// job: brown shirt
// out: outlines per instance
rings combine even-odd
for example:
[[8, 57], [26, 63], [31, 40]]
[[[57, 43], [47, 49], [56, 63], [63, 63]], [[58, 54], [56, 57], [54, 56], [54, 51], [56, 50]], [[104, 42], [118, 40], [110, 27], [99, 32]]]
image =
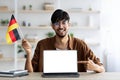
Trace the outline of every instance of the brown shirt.
[[[88, 47], [84, 41], [76, 38], [72, 37], [69, 36], [68, 49], [71, 50], [77, 50], [77, 53], [78, 61], [84, 61], [88, 60], [88, 58], [92, 60], [93, 60], [93, 62], [99, 65], [103, 65], [100, 63], [99, 57], [98, 59], [91, 50], [89, 47], [88, 49]], [[38, 43], [36, 47], [34, 55], [32, 60], [32, 64], [34, 72], [42, 72], [43, 70], [43, 50], [56, 50], [55, 45], [54, 47], [55, 41], [55, 37], [51, 37], [53, 38], [47, 38], [40, 41]], [[86, 64], [78, 64], [78, 71], [80, 72], [84, 72], [88, 71], [86, 69]]]

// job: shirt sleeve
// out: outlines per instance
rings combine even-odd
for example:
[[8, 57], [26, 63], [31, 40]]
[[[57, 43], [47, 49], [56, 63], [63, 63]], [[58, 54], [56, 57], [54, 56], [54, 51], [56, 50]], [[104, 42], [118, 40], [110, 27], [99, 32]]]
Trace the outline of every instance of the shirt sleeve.
[[39, 55], [40, 51], [40, 47], [39, 49], [40, 45], [39, 42], [36, 47], [32, 61], [33, 70], [34, 72], [38, 72], [39, 70], [38, 71], [39, 63], [39, 59], [40, 53]]
[[82, 41], [83, 49], [86, 59], [88, 59], [88, 58], [92, 60], [93, 60], [94, 63], [100, 65], [104, 65], [99, 61], [101, 60], [97, 57], [96, 56], [93, 52], [87, 45], [84, 41]]

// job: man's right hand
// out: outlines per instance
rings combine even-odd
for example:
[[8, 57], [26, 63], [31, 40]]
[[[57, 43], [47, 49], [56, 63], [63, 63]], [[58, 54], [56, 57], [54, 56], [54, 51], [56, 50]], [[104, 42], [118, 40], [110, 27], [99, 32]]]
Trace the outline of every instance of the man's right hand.
[[28, 70], [28, 72], [33, 72], [33, 69], [31, 61], [32, 48], [30, 44], [27, 40], [23, 39], [22, 42], [22, 46], [26, 52], [27, 54], [25, 66], [25, 70]]
[[26, 52], [27, 53], [31, 53], [32, 51], [32, 46], [31, 45], [27, 40], [23, 39], [22, 42], [22, 46]]

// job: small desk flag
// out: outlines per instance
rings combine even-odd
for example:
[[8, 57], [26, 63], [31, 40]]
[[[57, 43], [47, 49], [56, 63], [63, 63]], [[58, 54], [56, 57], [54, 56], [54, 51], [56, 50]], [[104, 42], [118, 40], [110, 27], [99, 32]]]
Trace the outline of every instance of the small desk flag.
[[18, 30], [17, 30], [19, 26], [13, 14], [11, 17], [10, 23], [9, 21], [9, 24], [6, 35], [6, 40], [8, 44], [10, 44], [20, 39], [21, 39], [19, 34]]

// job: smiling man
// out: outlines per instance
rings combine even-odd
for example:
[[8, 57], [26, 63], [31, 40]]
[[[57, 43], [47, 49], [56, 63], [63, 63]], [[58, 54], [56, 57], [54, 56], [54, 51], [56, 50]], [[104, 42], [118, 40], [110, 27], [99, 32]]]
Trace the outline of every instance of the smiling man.
[[22, 41], [22, 45], [24, 49], [26, 52], [27, 56], [26, 60], [25, 69], [26, 69], [30, 72], [42, 72], [43, 70], [43, 51], [46, 50], [77, 50], [78, 62], [78, 71], [81, 72], [86, 72], [87, 70], [91, 70], [97, 72], [104, 72], [105, 70], [102, 64], [99, 59], [99, 58], [96, 57], [92, 51], [87, 45], [84, 41], [74, 37], [72, 37], [68, 35], [68, 31], [70, 27], [70, 22], [69, 24], [70, 19], [69, 14], [67, 12], [60, 9], [58, 9], [52, 14], [51, 19], [51, 25], [56, 34], [54, 37], [44, 39], [39, 41], [37, 44], [32, 61], [31, 59], [32, 49], [31, 51], [31, 46], [27, 40], [23, 39]]

